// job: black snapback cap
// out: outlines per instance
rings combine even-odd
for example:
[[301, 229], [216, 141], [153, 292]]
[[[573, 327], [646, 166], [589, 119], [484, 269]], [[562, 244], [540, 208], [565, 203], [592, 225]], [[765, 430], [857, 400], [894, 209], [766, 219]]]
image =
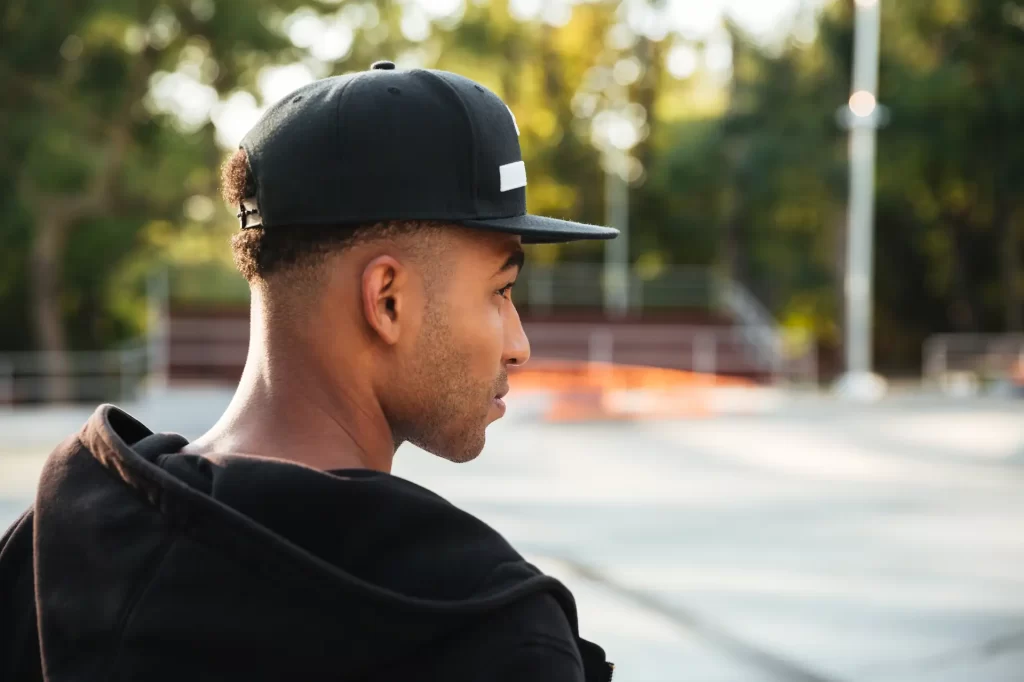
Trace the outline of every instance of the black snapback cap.
[[378, 62], [368, 71], [323, 79], [304, 86], [271, 107], [242, 141], [256, 189], [255, 196], [244, 199], [238, 213], [242, 228], [261, 226], [266, 229], [330, 224], [353, 225], [392, 220], [432, 220], [521, 235], [524, 243], [548, 243], [615, 238], [617, 229], [530, 215], [526, 211], [526, 170], [521, 155], [518, 126], [510, 109], [493, 92], [462, 76], [439, 70], [397, 70], [392, 62]]

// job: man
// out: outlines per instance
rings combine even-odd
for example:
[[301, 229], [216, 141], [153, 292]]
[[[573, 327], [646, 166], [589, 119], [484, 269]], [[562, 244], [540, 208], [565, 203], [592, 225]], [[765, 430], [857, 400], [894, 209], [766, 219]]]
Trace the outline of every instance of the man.
[[523, 262], [522, 243], [612, 238], [615, 230], [525, 215], [525, 176], [513, 114], [493, 93], [465, 78], [440, 71], [399, 71], [386, 61], [366, 72], [314, 82], [268, 110], [224, 169], [224, 195], [238, 208], [241, 230], [233, 241], [236, 263], [251, 285], [251, 338], [245, 369], [234, 400], [214, 428], [193, 443], [173, 434], [156, 434], [114, 406], [101, 406], [82, 431], [59, 446], [44, 467], [35, 504], [0, 542], [0, 678], [7, 680], [475, 680], [586, 681], [611, 679], [601, 648], [579, 638], [573, 597], [563, 586], [527, 563], [492, 529], [434, 494], [389, 474], [397, 447], [406, 441], [454, 462], [470, 461], [482, 451], [487, 424], [503, 416], [508, 367], [526, 363], [530, 349], [509, 293]]

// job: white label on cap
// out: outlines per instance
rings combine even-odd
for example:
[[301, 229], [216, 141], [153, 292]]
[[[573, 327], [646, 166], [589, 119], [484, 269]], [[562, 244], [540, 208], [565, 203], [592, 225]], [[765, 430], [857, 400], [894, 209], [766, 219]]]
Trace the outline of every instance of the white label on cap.
[[527, 179], [525, 165], [524, 161], [520, 161], [500, 166], [500, 191], [503, 192], [527, 186]]

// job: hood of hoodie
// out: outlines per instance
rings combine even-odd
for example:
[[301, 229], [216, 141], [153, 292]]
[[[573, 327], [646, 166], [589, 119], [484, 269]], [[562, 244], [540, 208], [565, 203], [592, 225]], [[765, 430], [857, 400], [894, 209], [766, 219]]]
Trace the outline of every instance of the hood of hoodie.
[[303, 672], [339, 668], [349, 680], [471, 623], [474, 619], [538, 591], [549, 591], [564, 608], [574, 635], [578, 635], [575, 605], [567, 589], [529, 564], [493, 529], [430, 491], [393, 475], [363, 471], [324, 472], [282, 461], [246, 457], [202, 458], [174, 453], [187, 442], [177, 435], [156, 435], [120, 409], [104, 404], [78, 433], [53, 452], [41, 476], [35, 508], [35, 572], [39, 635], [43, 665], [50, 679], [107, 679], [114, 667], [132, 670], [138, 680], [158, 664], [162, 673], [176, 664], [167, 652], [188, 651], [188, 659], [226, 666], [223, 677], [241, 678], [248, 667], [254, 680], [269, 668], [289, 670], [293, 679], [304, 679]]

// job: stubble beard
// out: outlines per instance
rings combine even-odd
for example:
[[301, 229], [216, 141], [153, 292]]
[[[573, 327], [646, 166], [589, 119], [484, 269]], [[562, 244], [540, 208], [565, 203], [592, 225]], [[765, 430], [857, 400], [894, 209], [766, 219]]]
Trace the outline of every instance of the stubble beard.
[[483, 384], [474, 380], [468, 372], [469, 360], [453, 338], [447, 316], [435, 306], [429, 306], [416, 344], [418, 361], [414, 377], [410, 377], [413, 389], [417, 395], [415, 413], [408, 418], [405, 440], [428, 452], [454, 463], [464, 463], [475, 459], [483, 449], [493, 383]]

